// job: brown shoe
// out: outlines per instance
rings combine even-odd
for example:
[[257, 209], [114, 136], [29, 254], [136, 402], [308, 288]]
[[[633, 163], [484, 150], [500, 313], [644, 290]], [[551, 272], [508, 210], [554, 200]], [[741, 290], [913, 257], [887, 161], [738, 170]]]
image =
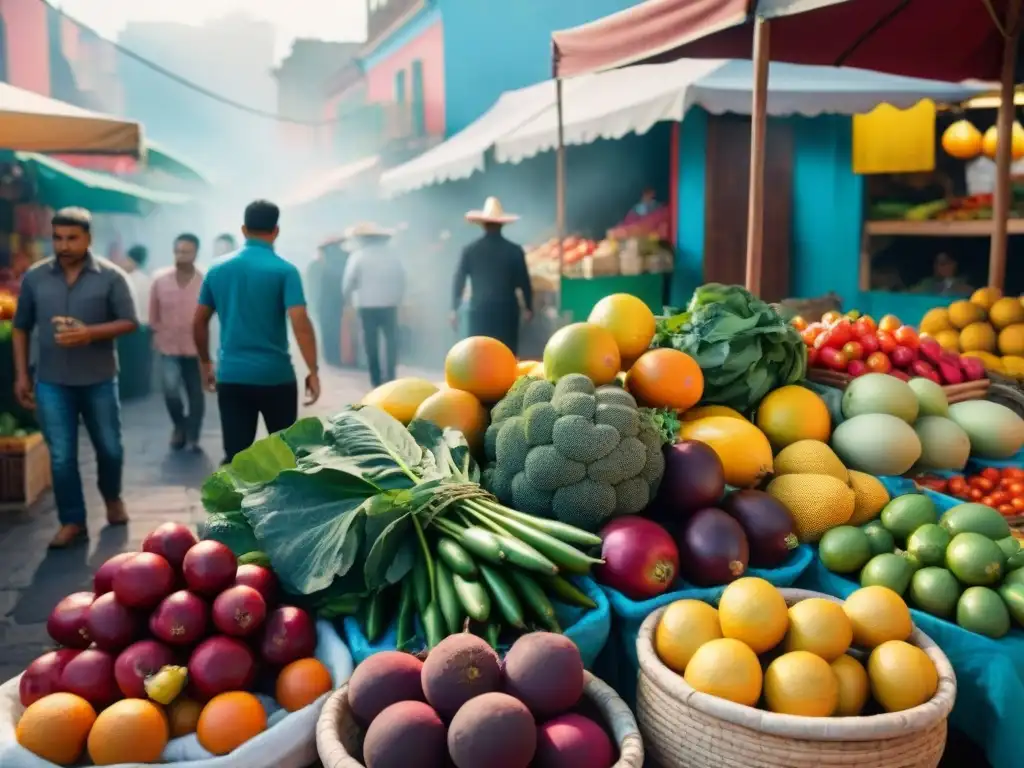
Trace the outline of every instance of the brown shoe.
[[51, 541], [49, 545], [49, 549], [65, 549], [86, 542], [88, 537], [86, 528], [82, 526], [71, 524], [63, 525]]
[[128, 524], [129, 518], [123, 501], [121, 499], [106, 502], [107, 514], [107, 523], [111, 526], [122, 526]]

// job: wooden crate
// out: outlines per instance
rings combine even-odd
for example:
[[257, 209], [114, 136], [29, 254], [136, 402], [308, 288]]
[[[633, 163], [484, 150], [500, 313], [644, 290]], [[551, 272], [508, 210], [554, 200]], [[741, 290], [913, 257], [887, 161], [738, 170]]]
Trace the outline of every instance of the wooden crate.
[[[985, 399], [990, 386], [990, 381], [985, 379], [953, 385], [947, 385], [942, 387], [950, 404], [971, 400]], [[824, 369], [812, 368], [807, 372], [807, 378], [812, 381], [844, 390], [853, 378], [849, 374]]]
[[0, 438], [0, 510], [7, 511], [24, 508], [33, 504], [52, 484], [50, 457], [47, 446], [40, 433], [21, 438]]

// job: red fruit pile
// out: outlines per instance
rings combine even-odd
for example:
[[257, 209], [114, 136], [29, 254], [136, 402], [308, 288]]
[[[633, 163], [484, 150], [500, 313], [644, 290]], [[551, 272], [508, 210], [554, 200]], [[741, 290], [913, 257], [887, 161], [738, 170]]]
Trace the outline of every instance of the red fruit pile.
[[271, 570], [253, 564], [238, 566], [234, 553], [222, 543], [198, 540], [189, 528], [166, 522], [145, 538], [141, 552], [119, 554], [106, 561], [94, 574], [94, 591], [74, 593], [57, 603], [47, 622], [48, 633], [61, 648], [40, 657], [28, 666], [20, 681], [20, 701], [26, 707], [49, 693], [64, 692], [79, 694], [99, 710], [122, 698], [146, 698], [145, 679], [169, 665], [187, 666], [190, 695], [202, 702], [224, 692], [252, 689], [260, 664], [276, 668], [314, 654], [316, 643], [315, 624], [310, 615], [295, 606], [277, 605], [277, 580]]
[[915, 328], [903, 324], [893, 315], [884, 316], [877, 326], [869, 315], [852, 317], [829, 311], [820, 321], [808, 324], [799, 317], [790, 322], [799, 330], [808, 348], [808, 362], [810, 367], [842, 372], [854, 377], [870, 372], [887, 373], [905, 381], [915, 377], [927, 378], [941, 385], [953, 385], [984, 378], [985, 373], [982, 361], [945, 351], [934, 339], [920, 338]]
[[1006, 517], [1016, 517], [1024, 515], [1024, 469], [1013, 467], [1000, 468], [988, 467], [976, 475], [943, 477], [924, 475], [914, 478], [918, 484], [937, 492], [949, 495], [964, 501], [980, 503], [996, 509]]

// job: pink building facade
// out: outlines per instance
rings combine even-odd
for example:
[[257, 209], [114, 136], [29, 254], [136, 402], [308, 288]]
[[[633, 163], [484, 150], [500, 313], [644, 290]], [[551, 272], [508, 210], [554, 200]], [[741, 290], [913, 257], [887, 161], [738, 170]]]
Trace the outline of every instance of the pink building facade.
[[0, 0], [0, 9], [5, 37], [3, 44], [6, 55], [7, 82], [12, 85], [44, 95], [50, 95], [51, 76], [50, 72], [49, 41], [45, 3], [35, 0]]

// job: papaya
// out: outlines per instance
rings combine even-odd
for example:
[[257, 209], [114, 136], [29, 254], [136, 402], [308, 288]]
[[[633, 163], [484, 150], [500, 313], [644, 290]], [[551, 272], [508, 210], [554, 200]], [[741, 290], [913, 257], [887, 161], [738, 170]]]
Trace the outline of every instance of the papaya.
[[728, 416], [712, 416], [681, 424], [680, 437], [685, 440], [694, 440], [705, 443], [715, 451], [722, 463], [726, 484], [740, 488], [749, 488], [758, 485], [762, 479], [773, 471], [772, 449], [766, 435], [750, 422]]

